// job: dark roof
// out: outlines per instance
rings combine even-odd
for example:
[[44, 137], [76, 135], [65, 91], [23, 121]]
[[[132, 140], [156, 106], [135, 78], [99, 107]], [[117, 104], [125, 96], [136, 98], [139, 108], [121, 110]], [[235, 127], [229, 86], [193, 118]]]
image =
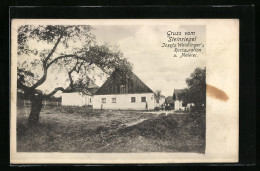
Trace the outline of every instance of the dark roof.
[[165, 98], [165, 102], [168, 103], [174, 103], [173, 96], [169, 96]]
[[179, 98], [179, 94], [185, 89], [174, 89], [173, 96], [173, 100], [182, 100], [180, 99]]
[[87, 89], [98, 88], [100, 87], [93, 82], [92, 80], [90, 84], [88, 87], [89, 88]]
[[97, 88], [88, 88], [88, 90], [91, 94], [95, 94], [96, 92], [99, 88], [100, 87], [95, 87]]
[[129, 70], [125, 72], [116, 69], [110, 76], [104, 84], [97, 90], [95, 94], [97, 95], [112, 94], [120, 94], [120, 86], [125, 86], [125, 92], [126, 94], [143, 93], [155, 93], [146, 85], [130, 70]]

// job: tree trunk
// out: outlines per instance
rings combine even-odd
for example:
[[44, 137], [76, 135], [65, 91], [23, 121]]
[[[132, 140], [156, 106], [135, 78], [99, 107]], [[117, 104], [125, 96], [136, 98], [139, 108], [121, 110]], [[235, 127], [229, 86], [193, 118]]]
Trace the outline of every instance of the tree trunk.
[[40, 112], [42, 108], [42, 99], [41, 95], [34, 95], [31, 99], [31, 110], [28, 120], [29, 124], [33, 124], [38, 123], [39, 119]]

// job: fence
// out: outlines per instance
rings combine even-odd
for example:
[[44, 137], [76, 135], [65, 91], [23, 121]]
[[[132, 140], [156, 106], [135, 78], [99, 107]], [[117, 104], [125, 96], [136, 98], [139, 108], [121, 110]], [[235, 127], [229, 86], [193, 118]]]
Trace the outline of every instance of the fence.
[[[42, 103], [44, 106], [60, 106], [61, 104], [61, 102], [53, 101], [43, 100]], [[17, 103], [17, 105], [22, 107], [23, 106], [31, 106], [31, 101], [29, 100], [18, 100]]]
[[[31, 109], [31, 101], [29, 100], [18, 100], [17, 103], [17, 116], [20, 117], [28, 117], [30, 113]], [[60, 106], [61, 104], [61, 102], [53, 101], [44, 100], [43, 102], [42, 100], [43, 107], [46, 106], [46, 107], [51, 106], [49, 107]]]

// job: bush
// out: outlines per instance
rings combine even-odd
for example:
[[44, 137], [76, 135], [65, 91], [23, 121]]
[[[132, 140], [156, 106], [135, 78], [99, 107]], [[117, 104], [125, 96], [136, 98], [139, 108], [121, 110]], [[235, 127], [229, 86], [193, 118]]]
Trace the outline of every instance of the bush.
[[155, 107], [154, 109], [155, 111], [159, 111], [161, 109], [159, 107]]
[[192, 106], [191, 108], [191, 112], [205, 113], [206, 111], [206, 107], [204, 106]]

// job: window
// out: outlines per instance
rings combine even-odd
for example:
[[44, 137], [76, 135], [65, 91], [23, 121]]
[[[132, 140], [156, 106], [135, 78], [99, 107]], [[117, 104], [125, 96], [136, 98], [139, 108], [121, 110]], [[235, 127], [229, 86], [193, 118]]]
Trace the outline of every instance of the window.
[[126, 93], [126, 86], [124, 85], [120, 85], [120, 94], [125, 93]]
[[102, 103], [106, 103], [106, 98], [102, 98]]
[[112, 103], [116, 103], [116, 98], [112, 98]]
[[141, 102], [146, 102], [146, 97], [141, 97]]
[[135, 103], [136, 102], [136, 98], [135, 97], [131, 97], [131, 103]]

